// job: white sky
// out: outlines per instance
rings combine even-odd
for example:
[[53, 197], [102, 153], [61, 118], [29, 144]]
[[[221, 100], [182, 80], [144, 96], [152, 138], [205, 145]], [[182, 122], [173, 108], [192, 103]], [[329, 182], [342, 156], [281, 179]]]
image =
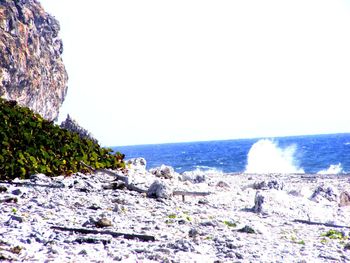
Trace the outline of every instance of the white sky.
[[137, 1], [103, 0], [96, 1], [86, 0], [41, 0], [44, 7], [60, 21], [64, 50], [64, 61], [70, 78], [67, 98], [61, 111], [62, 115], [69, 113], [84, 127], [91, 131], [102, 144], [107, 146], [186, 141], [343, 132], [350, 132], [350, 0], [235, 1], [179, 0], [174, 1], [158, 0]]

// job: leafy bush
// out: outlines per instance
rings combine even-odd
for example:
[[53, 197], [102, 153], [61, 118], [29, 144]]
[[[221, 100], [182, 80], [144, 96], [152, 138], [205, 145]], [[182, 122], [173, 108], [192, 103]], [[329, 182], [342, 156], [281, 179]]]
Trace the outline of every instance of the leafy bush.
[[80, 138], [79, 134], [63, 129], [44, 119], [38, 114], [33, 113], [29, 108], [18, 106], [16, 102], [12, 101], [7, 101], [0, 98], [0, 179], [13, 179], [17, 177], [24, 179], [35, 173], [43, 173], [49, 176], [55, 176], [63, 174], [68, 175], [79, 171], [85, 173], [90, 171], [84, 164], [98, 169], [103, 168], [120, 169], [125, 168], [124, 160], [124, 155], [120, 153], [113, 154], [111, 149], [102, 148], [99, 144], [87, 138]]

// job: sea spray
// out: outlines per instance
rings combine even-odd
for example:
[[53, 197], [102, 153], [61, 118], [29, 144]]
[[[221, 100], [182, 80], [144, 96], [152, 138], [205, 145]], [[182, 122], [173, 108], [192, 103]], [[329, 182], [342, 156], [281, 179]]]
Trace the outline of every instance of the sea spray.
[[285, 148], [280, 148], [277, 143], [272, 140], [266, 139], [261, 139], [253, 145], [249, 151], [247, 159], [247, 163], [245, 173], [304, 173], [304, 170], [298, 167], [295, 158], [296, 146], [297, 145], [293, 144]]
[[339, 164], [334, 165], [336, 164], [332, 164], [326, 169], [324, 169], [318, 172], [317, 174], [340, 174], [344, 173], [341, 163], [337, 163]]

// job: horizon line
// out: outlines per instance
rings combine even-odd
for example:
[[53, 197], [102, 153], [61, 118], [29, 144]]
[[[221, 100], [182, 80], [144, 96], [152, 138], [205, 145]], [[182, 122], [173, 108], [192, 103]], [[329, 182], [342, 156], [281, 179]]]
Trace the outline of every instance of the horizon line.
[[168, 142], [152, 143], [132, 144], [126, 145], [122, 145], [102, 146], [105, 147], [113, 148], [122, 147], [127, 147], [142, 146], [163, 145], [177, 144], [198, 143], [214, 142], [223, 141], [244, 140], [250, 140], [271, 139], [281, 138], [292, 137], [299, 137], [318, 136], [337, 135], [341, 135], [350, 134], [350, 132], [336, 132], [334, 133], [328, 133], [306, 134], [289, 135], [269, 136], [265, 136], [243, 137], [238, 138], [222, 139], [217, 139], [199, 140], [195, 140]]

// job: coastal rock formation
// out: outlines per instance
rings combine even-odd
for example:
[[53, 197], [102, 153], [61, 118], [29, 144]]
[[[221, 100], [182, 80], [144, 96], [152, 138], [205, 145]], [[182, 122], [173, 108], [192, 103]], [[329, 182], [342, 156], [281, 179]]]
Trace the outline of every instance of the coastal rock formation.
[[63, 102], [66, 94], [68, 76], [62, 61], [61, 55], [63, 51], [63, 47], [62, 42], [58, 35], [60, 28], [58, 21], [53, 17], [44, 11], [41, 5], [35, 0], [0, 0], [0, 96], [8, 100], [16, 100], [19, 104], [30, 108], [44, 117], [49, 120], [53, 120], [57, 118], [59, 109]]
[[98, 141], [93, 137], [91, 133], [79, 125], [75, 120], [70, 117], [68, 114], [66, 120], [61, 123], [60, 127], [67, 130], [78, 133], [81, 138], [84, 138], [89, 139], [96, 143], [98, 143]]

